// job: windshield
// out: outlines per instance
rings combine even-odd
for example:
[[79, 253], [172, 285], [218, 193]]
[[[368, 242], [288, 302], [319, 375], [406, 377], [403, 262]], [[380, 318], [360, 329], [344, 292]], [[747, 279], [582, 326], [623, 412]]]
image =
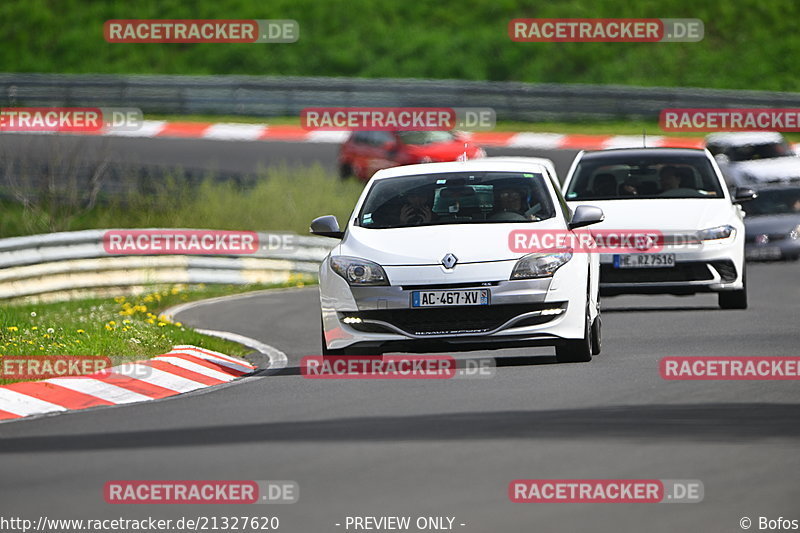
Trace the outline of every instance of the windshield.
[[358, 218], [358, 225], [367, 228], [394, 228], [429, 225], [466, 224], [504, 222], [534, 222], [554, 217], [554, 208], [544, 178], [541, 174], [504, 172], [460, 172], [454, 173], [410, 176], [378, 180], [370, 190]]
[[766, 143], [731, 147], [726, 153], [731, 161], [742, 161], [785, 157], [793, 155], [792, 151], [786, 142], [772, 142]]
[[800, 188], [786, 188], [788, 189], [760, 190], [756, 199], [741, 204], [748, 216], [752, 216], [778, 214], [795, 214], [800, 215]]
[[720, 198], [724, 197], [719, 181], [709, 161], [704, 157], [687, 157], [656, 155], [631, 159], [631, 155], [615, 157], [587, 158], [579, 163], [566, 195], [566, 200], [606, 200], [652, 198]]
[[422, 145], [445, 142], [449, 142], [455, 140], [455, 136], [453, 133], [446, 131], [401, 131], [396, 133], [403, 143], [413, 145]]

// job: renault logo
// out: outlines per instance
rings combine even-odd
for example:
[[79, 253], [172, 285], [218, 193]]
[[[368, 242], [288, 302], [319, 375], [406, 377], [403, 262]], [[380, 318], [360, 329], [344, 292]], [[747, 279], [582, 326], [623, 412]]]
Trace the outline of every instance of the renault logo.
[[441, 264], [447, 269], [453, 269], [456, 264], [458, 260], [456, 256], [451, 253], [449, 253], [442, 258]]

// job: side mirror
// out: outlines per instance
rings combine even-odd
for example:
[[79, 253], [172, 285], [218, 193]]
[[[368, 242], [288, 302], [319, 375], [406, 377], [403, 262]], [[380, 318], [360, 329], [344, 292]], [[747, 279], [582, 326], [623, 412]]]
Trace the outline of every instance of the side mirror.
[[736, 187], [734, 191], [732, 202], [735, 203], [740, 203], [746, 201], [752, 200], [758, 197], [758, 193], [752, 189], [748, 188], [740, 187]]
[[571, 220], [568, 225], [570, 230], [595, 224], [603, 221], [605, 217], [601, 208], [595, 206], [581, 205], [576, 208]]
[[310, 232], [315, 235], [341, 239], [345, 233], [340, 228], [336, 217], [332, 215], [326, 215], [317, 218], [312, 221], [310, 227]]

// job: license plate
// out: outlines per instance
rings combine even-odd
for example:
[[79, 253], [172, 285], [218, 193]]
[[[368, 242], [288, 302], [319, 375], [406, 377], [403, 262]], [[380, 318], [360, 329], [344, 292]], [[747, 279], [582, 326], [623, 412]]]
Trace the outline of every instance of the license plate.
[[781, 249], [777, 247], [765, 247], [763, 248], [755, 248], [745, 249], [745, 255], [746, 259], [779, 259], [782, 255]]
[[667, 254], [649, 253], [647, 254], [624, 254], [614, 255], [614, 268], [670, 268], [675, 266], [675, 254]]
[[489, 289], [481, 289], [479, 290], [428, 291], [412, 291], [412, 307], [462, 306], [489, 305]]

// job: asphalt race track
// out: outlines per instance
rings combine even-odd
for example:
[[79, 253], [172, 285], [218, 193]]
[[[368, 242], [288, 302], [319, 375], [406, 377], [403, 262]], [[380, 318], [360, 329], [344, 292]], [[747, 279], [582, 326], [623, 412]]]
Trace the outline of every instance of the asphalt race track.
[[[2, 514], [31, 518], [176, 518], [182, 516], [279, 516], [280, 531], [307, 533], [344, 531], [345, 516], [455, 516], [455, 530], [467, 532], [727, 532], [740, 531], [740, 517], [796, 517], [800, 495], [800, 389], [792, 381], [663, 381], [657, 366], [662, 356], [798, 355], [798, 264], [749, 264], [750, 310], [720, 311], [714, 295], [604, 298], [603, 304], [603, 353], [589, 364], [558, 365], [548, 348], [459, 353], [458, 359], [493, 358], [499, 368], [493, 378], [453, 380], [311, 380], [298, 375], [300, 357], [319, 354], [319, 313], [316, 288], [272, 292], [224, 300], [185, 311], [177, 318], [190, 325], [245, 334], [286, 352], [290, 362], [284, 370], [263, 373], [223, 387], [150, 403], [0, 424]], [[162, 139], [50, 137], [3, 135], [3, 149], [30, 151], [52, 148], [48, 143], [72, 143], [88, 158], [104, 154], [114, 160], [247, 174], [260, 166], [320, 164], [333, 170], [337, 145], [327, 144]], [[265, 506], [109, 505], [102, 498], [106, 481], [132, 479], [295, 480], [301, 494], [298, 504]], [[689, 504], [513, 504], [506, 495], [509, 482], [518, 479], [699, 479], [705, 486], [704, 502]], [[493, 148], [489, 155], [532, 155], [552, 158], [563, 176], [575, 152]]]
[[[213, 172], [225, 175], [239, 175], [252, 174], [263, 168], [286, 166], [290, 167], [320, 165], [331, 172], [336, 172], [337, 144], [300, 142], [266, 142], [260, 141], [244, 142], [198, 139], [156, 138], [32, 135], [21, 135], [5, 134], [0, 137], [0, 160], [4, 153], [27, 160], [46, 160], [43, 154], [54, 153], [72, 154], [88, 162], [104, 160], [128, 167], [141, 166], [175, 168], [204, 173]], [[577, 152], [567, 150], [537, 150], [518, 148], [487, 148], [488, 155], [533, 156], [552, 158], [560, 177], [564, 175]]]
[[[82, 412], [0, 425], [3, 508], [23, 517], [86, 518], [249, 515], [280, 516], [282, 531], [309, 533], [345, 530], [335, 525], [350, 515], [454, 516], [457, 532], [616, 532], [738, 532], [741, 516], [793, 517], [799, 500], [800, 393], [795, 382], [666, 382], [659, 377], [658, 360], [665, 355], [798, 355], [797, 309], [800, 296], [796, 264], [750, 265], [751, 308], [746, 311], [720, 311], [714, 295], [605, 298], [603, 304], [604, 352], [591, 363], [558, 365], [547, 348], [463, 353], [458, 358], [495, 357], [498, 365], [496, 376], [487, 379], [384, 381], [311, 380], [297, 374], [300, 357], [320, 353], [316, 288], [309, 288], [234, 298], [188, 310], [177, 317], [192, 325], [234, 331], [266, 342], [288, 354], [289, 366], [276, 374], [267, 373], [215, 390], [152, 403]], [[105, 481], [128, 479], [250, 479], [295, 480], [300, 486], [300, 502], [290, 505], [240, 506], [130, 506], [104, 504], [102, 491]], [[516, 478], [555, 479], [700, 479], [705, 485], [705, 501], [692, 504], [517, 504], [508, 502], [507, 484]]]

